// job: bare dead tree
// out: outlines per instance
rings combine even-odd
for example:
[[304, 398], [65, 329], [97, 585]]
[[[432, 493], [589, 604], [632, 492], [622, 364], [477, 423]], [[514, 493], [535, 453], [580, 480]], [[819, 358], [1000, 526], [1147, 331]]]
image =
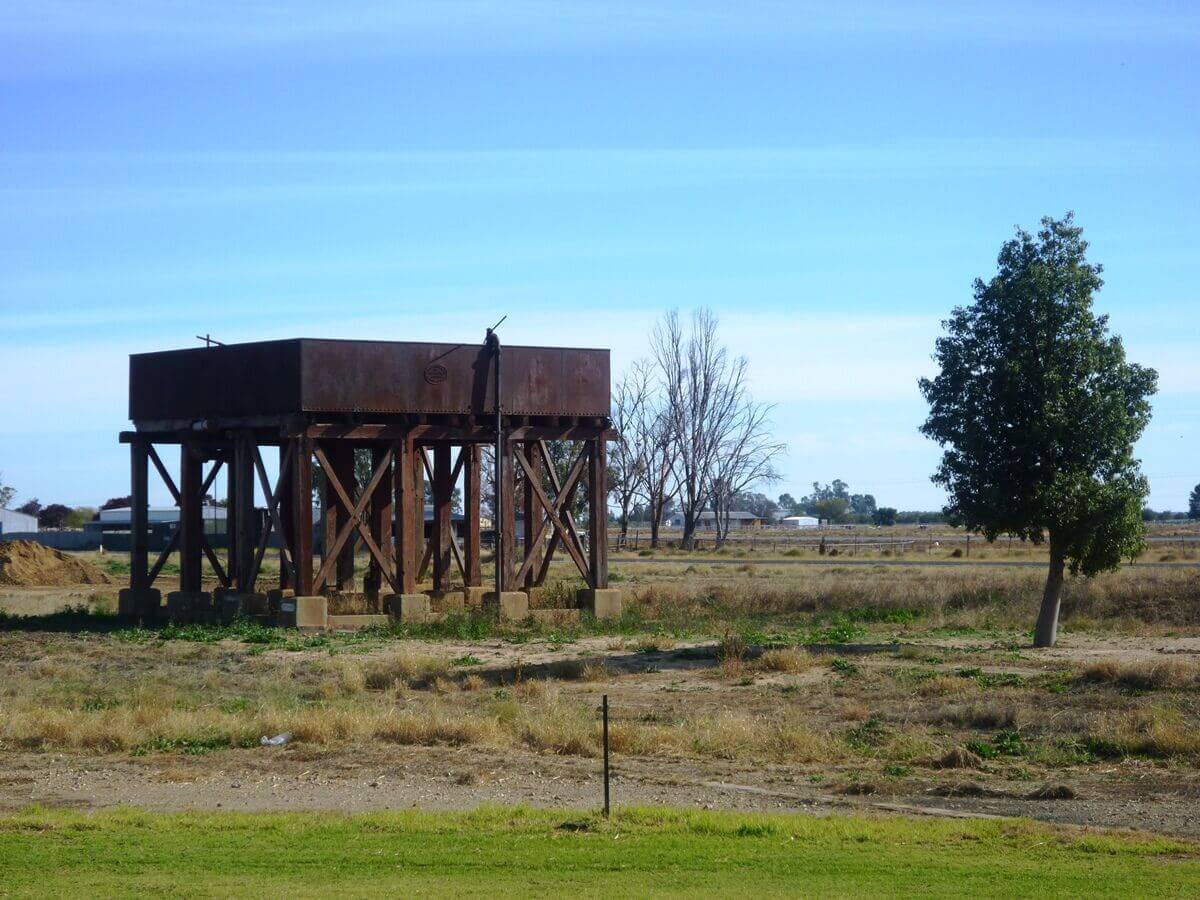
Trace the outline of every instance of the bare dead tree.
[[733, 501], [740, 495], [758, 483], [779, 481], [780, 476], [774, 465], [775, 460], [786, 451], [786, 445], [773, 440], [769, 420], [770, 406], [757, 403], [746, 393], [738, 410], [735, 422], [720, 447], [713, 467], [712, 480], [709, 490], [718, 546], [724, 545], [730, 529], [730, 514]]
[[635, 421], [633, 430], [643, 461], [637, 496], [645, 501], [650, 522], [650, 539], [652, 548], [659, 547], [659, 532], [667, 505], [675, 499], [676, 488], [673, 479], [675, 450], [674, 431], [664, 398], [652, 395], [643, 408], [641, 416]]
[[633, 364], [618, 382], [613, 392], [613, 424], [621, 438], [612, 444], [609, 453], [609, 489], [619, 508], [619, 526], [621, 539], [626, 538], [631, 507], [641, 488], [646, 464], [646, 447], [641, 439], [645, 433], [641, 423], [651, 398], [653, 369], [645, 360], [639, 360]]
[[673, 444], [672, 476], [684, 523], [681, 547], [689, 550], [694, 547], [694, 537], [700, 514], [711, 500], [710, 494], [721, 450], [737, 430], [739, 414], [747, 402], [746, 374], [747, 362], [743, 357], [731, 358], [717, 336], [717, 319], [709, 309], [701, 308], [693, 313], [690, 332], [685, 336], [677, 311], [670, 311], [652, 335], [653, 352], [665, 392], [665, 406]]

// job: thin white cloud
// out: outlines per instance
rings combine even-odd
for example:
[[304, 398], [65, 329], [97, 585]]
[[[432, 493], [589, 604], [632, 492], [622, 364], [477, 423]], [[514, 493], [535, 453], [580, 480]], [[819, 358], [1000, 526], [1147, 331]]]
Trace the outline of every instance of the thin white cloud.
[[711, 0], [609, 0], [591, 3], [563, 3], [552, 0], [436, 0], [397, 2], [374, 0], [337, 4], [283, 0], [244, 0], [238, 3], [191, 2], [149, 3], [138, 0], [26, 0], [7, 3], [0, 15], [0, 28], [13, 35], [129, 36], [149, 40], [188, 42], [204, 46], [240, 46], [403, 36], [450, 44], [466, 38], [488, 38], [493, 44], [571, 42], [633, 44], [653, 38], [675, 42], [838, 35], [916, 36], [923, 39], [976, 38], [991, 41], [1054, 39], [1127, 39], [1179, 42], [1200, 36], [1197, 16], [1185, 6], [1098, 6], [1088, 3], [931, 3], [854, 2], [833, 4], [795, 0], [766, 0], [751, 4], [732, 4]]

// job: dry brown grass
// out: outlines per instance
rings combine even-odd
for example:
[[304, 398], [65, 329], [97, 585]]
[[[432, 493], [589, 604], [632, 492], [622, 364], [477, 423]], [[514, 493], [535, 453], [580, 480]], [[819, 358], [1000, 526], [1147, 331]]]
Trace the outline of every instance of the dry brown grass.
[[765, 651], [758, 661], [758, 665], [762, 670], [767, 671], [795, 674], [807, 671], [819, 665], [812, 655], [806, 651], [790, 648], [786, 649], [776, 649]]
[[947, 723], [969, 728], [982, 729], [1020, 728], [1028, 722], [1029, 714], [1022, 700], [1000, 696], [967, 702], [955, 702], [939, 707], [930, 713], [931, 720], [935, 722]]
[[1116, 713], [1102, 714], [1090, 730], [1088, 738], [1094, 747], [1129, 755], [1171, 759], [1176, 758], [1194, 762], [1200, 761], [1200, 732], [1195, 721], [1189, 721], [1178, 708], [1165, 706], [1139, 708]]
[[588, 682], [596, 682], [607, 681], [612, 678], [612, 674], [606, 662], [601, 660], [585, 663], [581, 668], [579, 676], [581, 680]]
[[477, 674], [468, 674], [462, 681], [462, 689], [465, 691], [479, 691], [487, 686], [487, 681]]
[[[973, 627], [998, 626], [1026, 628], [1035, 619], [1045, 575], [1041, 570], [981, 568], [964, 564], [960, 567], [929, 569], [916, 568], [824, 567], [816, 571], [789, 569], [782, 576], [769, 579], [730, 578], [724, 569], [709, 577], [698, 572], [685, 575], [679, 565], [651, 572], [639, 567], [629, 585], [633, 601], [647, 619], [696, 621], [711, 617], [715, 608], [728, 617], [837, 613], [868, 607], [879, 611], [902, 610], [919, 612], [921, 625]], [[1192, 571], [1124, 569], [1089, 579], [1071, 578], [1064, 588], [1062, 623], [1065, 628], [1098, 628], [1136, 633], [1148, 625], [1193, 626], [1200, 621], [1200, 581]]]
[[921, 682], [917, 689], [920, 696], [926, 697], [945, 696], [964, 696], [977, 693], [979, 689], [978, 684], [974, 679], [965, 678], [953, 675], [938, 675]]
[[373, 690], [386, 690], [396, 686], [405, 686], [416, 683], [433, 683], [436, 679], [447, 677], [451, 666], [448, 660], [440, 657], [418, 654], [403, 650], [357, 664], [363, 671], [365, 686]]
[[1111, 658], [1090, 664], [1079, 673], [1081, 681], [1118, 685], [1126, 688], [1143, 690], [1186, 689], [1200, 687], [1200, 667], [1194, 663], [1177, 660], [1126, 660]]

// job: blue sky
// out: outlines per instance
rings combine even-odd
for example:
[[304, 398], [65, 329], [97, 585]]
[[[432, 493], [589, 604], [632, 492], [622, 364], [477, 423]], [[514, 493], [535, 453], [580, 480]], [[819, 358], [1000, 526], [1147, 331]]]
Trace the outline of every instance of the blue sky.
[[776, 405], [774, 423], [789, 449], [776, 493], [839, 477], [891, 506], [933, 509], [943, 496], [928, 480], [939, 451], [916, 432], [925, 412], [915, 379], [928, 372], [939, 321], [988, 273], [1012, 228], [1073, 208], [1107, 274], [1099, 302], [1135, 359], [1161, 371], [1154, 423], [1139, 446], [1155, 506], [1182, 509], [1195, 482], [1200, 385], [1194, 268], [1200, 233], [1200, 13], [1194, 4], [556, 2], [314, 3], [280, 0], [228, 4], [0, 0], [0, 457], [0, 473], [27, 498], [87, 505], [127, 491], [127, 459], [115, 436], [124, 427], [127, 354], [190, 345], [205, 331], [227, 342], [295, 335], [472, 341], [503, 312], [505, 341], [611, 346], [617, 370], [645, 351], [647, 334], [664, 309], [708, 304], [718, 312], [728, 344], [748, 357], [757, 396]]

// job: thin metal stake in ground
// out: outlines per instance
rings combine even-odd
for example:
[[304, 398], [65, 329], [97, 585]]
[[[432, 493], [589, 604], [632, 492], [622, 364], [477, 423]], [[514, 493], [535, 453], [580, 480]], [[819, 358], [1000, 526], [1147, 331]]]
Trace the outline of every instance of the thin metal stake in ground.
[[603, 769], [604, 793], [604, 816], [608, 817], [610, 813], [610, 778], [609, 755], [609, 715], [608, 696], [604, 694], [602, 699]]

